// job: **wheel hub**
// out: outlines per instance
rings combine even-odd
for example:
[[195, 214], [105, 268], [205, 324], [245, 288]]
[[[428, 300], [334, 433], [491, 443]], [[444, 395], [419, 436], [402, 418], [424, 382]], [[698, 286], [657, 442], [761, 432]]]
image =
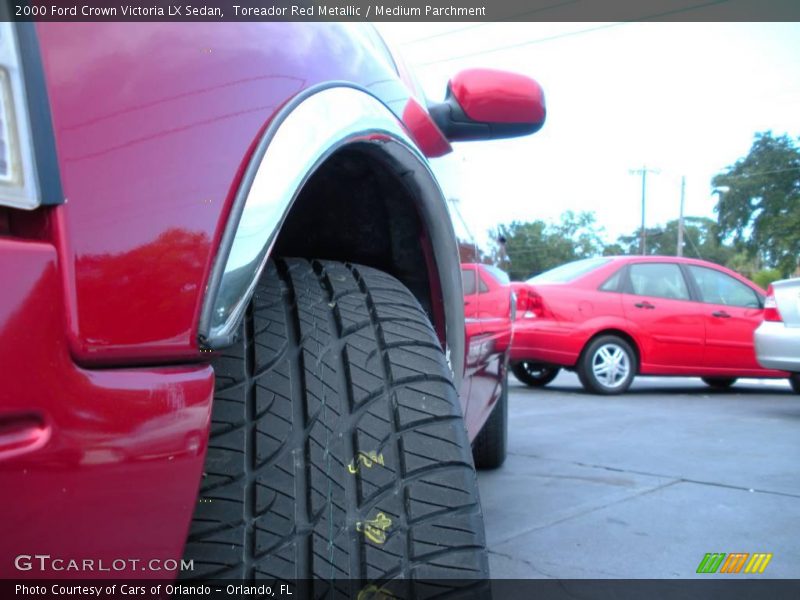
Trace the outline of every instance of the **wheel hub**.
[[596, 350], [592, 360], [592, 371], [597, 381], [609, 388], [616, 388], [621, 386], [626, 380], [630, 372], [630, 360], [624, 349], [618, 345], [613, 343], [609, 343], [601, 346]]

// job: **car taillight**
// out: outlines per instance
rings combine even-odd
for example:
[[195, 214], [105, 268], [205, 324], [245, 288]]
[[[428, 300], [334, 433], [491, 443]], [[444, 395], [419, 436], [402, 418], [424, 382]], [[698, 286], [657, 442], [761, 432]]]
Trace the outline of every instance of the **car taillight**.
[[764, 310], [763, 317], [764, 321], [778, 322], [782, 322], [783, 320], [778, 308], [772, 285], [769, 285], [764, 304]]
[[28, 209], [36, 208], [42, 203], [38, 184], [30, 121], [21, 65], [19, 46], [14, 25], [9, 22], [0, 22], [0, 204], [17, 208]]
[[517, 299], [518, 316], [521, 318], [535, 318], [542, 317], [544, 313], [544, 304], [541, 296], [530, 288], [519, 288], [517, 291], [518, 301]]

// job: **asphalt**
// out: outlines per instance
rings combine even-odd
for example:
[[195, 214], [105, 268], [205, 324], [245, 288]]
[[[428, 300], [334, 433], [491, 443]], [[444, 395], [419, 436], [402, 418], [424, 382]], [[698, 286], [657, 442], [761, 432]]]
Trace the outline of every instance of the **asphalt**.
[[793, 394], [787, 382], [744, 380], [727, 391], [710, 390], [700, 380], [687, 378], [638, 378], [626, 395], [607, 397], [585, 394], [574, 374], [562, 372], [546, 389], [529, 389], [510, 377], [508, 459], [500, 469], [478, 473], [485, 519], [493, 578], [695, 578], [699, 563], [707, 552], [768, 552], [774, 554], [764, 573], [755, 577], [800, 578], [800, 395]]

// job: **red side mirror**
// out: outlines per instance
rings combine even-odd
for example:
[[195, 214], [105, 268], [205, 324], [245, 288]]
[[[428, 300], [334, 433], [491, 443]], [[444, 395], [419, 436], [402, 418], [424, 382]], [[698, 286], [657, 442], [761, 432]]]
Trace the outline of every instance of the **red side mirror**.
[[544, 96], [541, 86], [531, 78], [522, 75], [490, 69], [469, 69], [459, 73], [449, 82], [445, 102], [430, 107], [430, 114], [449, 141], [481, 140], [514, 137], [534, 133], [543, 126], [546, 116]]

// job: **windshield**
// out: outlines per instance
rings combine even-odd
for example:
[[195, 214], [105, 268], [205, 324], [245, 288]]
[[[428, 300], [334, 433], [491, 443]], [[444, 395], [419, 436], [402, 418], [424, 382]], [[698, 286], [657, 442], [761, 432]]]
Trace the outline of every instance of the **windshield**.
[[589, 258], [568, 263], [544, 272], [527, 280], [528, 283], [565, 283], [573, 280], [598, 268], [610, 262], [610, 258]]

